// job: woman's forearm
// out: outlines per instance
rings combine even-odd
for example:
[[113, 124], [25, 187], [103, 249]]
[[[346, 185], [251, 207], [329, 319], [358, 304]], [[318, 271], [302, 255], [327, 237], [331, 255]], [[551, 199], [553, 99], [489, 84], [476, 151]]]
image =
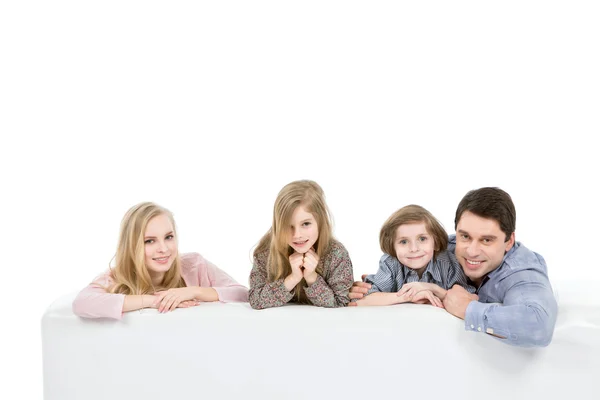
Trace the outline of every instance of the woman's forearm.
[[155, 300], [155, 296], [151, 295], [126, 295], [124, 299], [123, 308], [123, 312], [133, 311], [145, 308], [152, 308]]
[[210, 287], [195, 287], [194, 295], [194, 299], [200, 301], [206, 302], [210, 302], [219, 301], [219, 297], [217, 292], [214, 288]]

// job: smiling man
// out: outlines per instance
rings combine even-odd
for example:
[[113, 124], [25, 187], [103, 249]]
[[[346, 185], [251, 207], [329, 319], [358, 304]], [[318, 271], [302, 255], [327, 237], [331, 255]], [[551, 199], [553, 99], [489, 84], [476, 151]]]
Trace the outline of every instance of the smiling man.
[[[485, 187], [468, 192], [461, 201], [456, 211], [455, 222], [456, 235], [450, 235], [448, 249], [454, 252], [465, 274], [477, 289], [475, 295], [456, 285], [448, 291], [442, 303], [448, 312], [465, 320], [465, 330], [489, 334], [512, 345], [528, 347], [546, 346], [551, 342], [557, 315], [557, 304], [548, 277], [546, 264], [542, 256], [528, 249], [522, 244], [515, 241], [516, 212], [511, 197], [504, 191], [498, 188]], [[370, 285], [363, 282], [355, 282], [349, 297], [355, 299], [361, 298]]]
[[542, 256], [528, 249], [522, 244], [515, 241], [516, 212], [511, 197], [501, 189], [488, 187], [468, 192], [461, 201], [456, 211], [455, 222], [456, 235], [450, 237], [449, 250], [455, 249], [456, 256], [465, 274], [477, 287], [478, 301], [461, 287], [456, 286], [448, 291], [443, 303], [447, 311], [465, 320], [465, 329], [490, 334], [500, 338], [510, 344], [522, 346], [546, 346], [551, 342], [557, 315], [557, 306], [548, 277], [546, 264]]

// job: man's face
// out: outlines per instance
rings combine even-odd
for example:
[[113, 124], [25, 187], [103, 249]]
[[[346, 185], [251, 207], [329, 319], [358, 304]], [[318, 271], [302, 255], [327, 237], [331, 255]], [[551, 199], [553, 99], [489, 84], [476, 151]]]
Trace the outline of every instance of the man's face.
[[466, 210], [461, 216], [458, 222], [456, 232], [456, 256], [463, 269], [465, 275], [477, 284], [480, 284], [484, 276], [497, 268], [501, 263], [505, 253], [514, 245], [514, 232], [510, 234], [510, 239], [505, 242], [506, 235], [500, 228], [498, 221], [491, 219], [480, 217]]

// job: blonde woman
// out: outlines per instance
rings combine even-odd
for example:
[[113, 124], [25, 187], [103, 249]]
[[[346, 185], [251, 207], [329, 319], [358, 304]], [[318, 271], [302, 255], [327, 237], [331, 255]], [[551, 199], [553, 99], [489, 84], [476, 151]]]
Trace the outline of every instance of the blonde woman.
[[290, 302], [326, 307], [345, 307], [349, 301], [348, 293], [353, 281], [353, 273], [351, 260], [344, 246], [333, 237], [330, 216], [323, 191], [319, 185], [313, 181], [303, 180], [290, 183], [279, 192], [275, 202], [272, 225], [268, 232], [262, 237], [253, 255], [253, 266], [250, 276], [249, 303], [255, 309], [261, 309], [280, 306]]
[[197, 253], [190, 253], [179, 255], [176, 229], [172, 213], [166, 209], [151, 202], [144, 202], [130, 208], [122, 220], [118, 247], [115, 259], [115, 266], [96, 278], [92, 283], [81, 291], [73, 302], [73, 310], [76, 315], [88, 318], [109, 318], [120, 319], [125, 312], [148, 308], [154, 308], [163, 313], [179, 308], [191, 307], [203, 302], [242, 302], [247, 301], [247, 288], [239, 284], [224, 272]]

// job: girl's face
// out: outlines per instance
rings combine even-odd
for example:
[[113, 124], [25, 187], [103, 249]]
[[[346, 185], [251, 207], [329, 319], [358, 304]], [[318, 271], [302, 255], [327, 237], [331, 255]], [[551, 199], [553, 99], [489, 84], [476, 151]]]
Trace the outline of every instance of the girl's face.
[[151, 274], [163, 274], [170, 269], [177, 255], [178, 248], [172, 223], [167, 215], [161, 214], [151, 219], [148, 223], [144, 234], [145, 252], [145, 262], [148, 270]]
[[426, 268], [434, 253], [434, 238], [427, 232], [424, 222], [414, 223], [400, 225], [397, 229], [395, 234], [394, 247], [398, 259], [401, 263], [409, 268], [422, 272]]
[[305, 206], [301, 205], [295, 209], [290, 222], [290, 231], [288, 239], [288, 245], [292, 247], [297, 253], [305, 253], [310, 249], [311, 249], [318, 238], [318, 225], [316, 220], [312, 214], [306, 211]]

